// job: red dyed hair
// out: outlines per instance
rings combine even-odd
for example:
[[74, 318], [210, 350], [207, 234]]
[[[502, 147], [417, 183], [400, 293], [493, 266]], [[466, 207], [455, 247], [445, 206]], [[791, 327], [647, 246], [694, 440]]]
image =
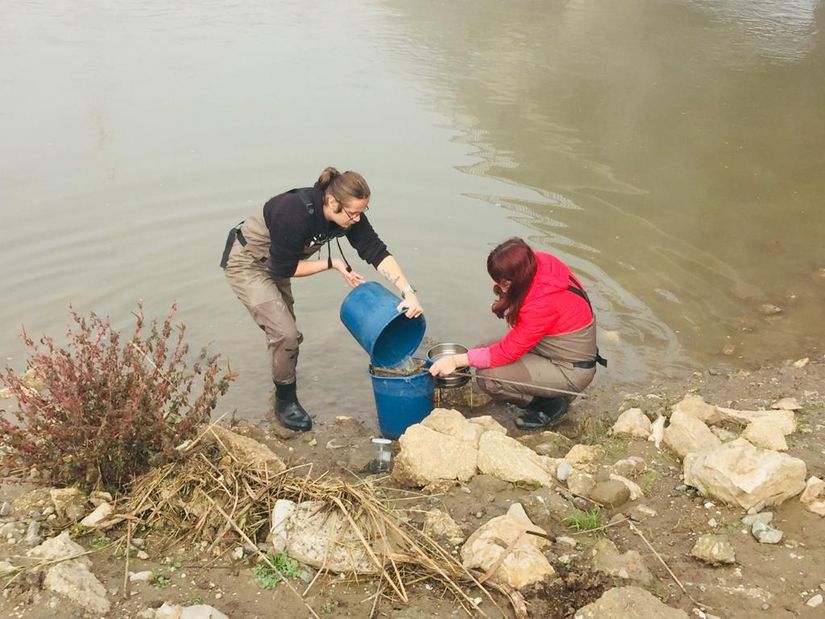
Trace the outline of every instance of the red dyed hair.
[[[505, 319], [509, 326], [514, 326], [517, 321], [519, 312], [536, 272], [536, 257], [533, 251], [522, 238], [514, 237], [503, 242], [493, 249], [490, 253], [487, 260], [487, 269], [490, 276], [496, 283], [494, 291], [498, 298], [492, 305], [492, 311], [497, 317]], [[505, 279], [511, 283], [505, 292], [500, 285]]]

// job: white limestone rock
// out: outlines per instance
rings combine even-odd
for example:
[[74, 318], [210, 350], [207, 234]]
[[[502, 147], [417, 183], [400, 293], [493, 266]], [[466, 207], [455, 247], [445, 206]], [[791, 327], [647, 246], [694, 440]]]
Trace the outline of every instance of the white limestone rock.
[[803, 491], [807, 469], [804, 461], [782, 453], [760, 449], [741, 438], [714, 449], [688, 455], [683, 462], [685, 484], [695, 487], [702, 493], [741, 507], [746, 510], [752, 508], [760, 509], [765, 506], [777, 505]]
[[614, 434], [627, 434], [637, 437], [647, 439], [650, 435], [652, 429], [652, 425], [650, 420], [643, 412], [640, 408], [632, 408], [623, 412], [618, 418], [610, 431]]
[[682, 400], [673, 406], [672, 411], [674, 413], [678, 412], [695, 418], [709, 426], [717, 424], [722, 421], [723, 417], [715, 405], [710, 404], [704, 401], [703, 397], [695, 394], [686, 394]]
[[720, 446], [721, 442], [700, 419], [677, 410], [671, 417], [669, 426], [664, 430], [664, 443], [679, 456], [683, 458], [689, 453], [694, 453]]
[[671, 608], [663, 603], [646, 590], [633, 586], [608, 589], [598, 600], [579, 609], [574, 615], [574, 619], [640, 619], [644, 618], [667, 619], [688, 619], [687, 613], [679, 609]]
[[785, 437], [782, 431], [782, 425], [768, 417], [763, 417], [750, 423], [742, 434], [742, 437], [752, 444], [763, 449], [779, 451], [786, 451], [788, 447]]
[[805, 509], [821, 517], [825, 517], [825, 482], [814, 475], [807, 480], [805, 489], [800, 498], [801, 503]]
[[490, 475], [506, 481], [534, 483], [544, 486], [552, 486], [556, 467], [556, 461], [545, 456], [540, 456], [530, 449], [514, 439], [498, 432], [486, 432], [480, 437], [477, 464], [478, 469], [481, 473]]
[[506, 556], [490, 578], [495, 582], [504, 583], [517, 589], [536, 583], [555, 575], [555, 571], [541, 550], [550, 543], [548, 539], [528, 534], [527, 531], [535, 531], [542, 534], [547, 533], [532, 523], [519, 503], [514, 503], [505, 515], [493, 518], [474, 532], [461, 548], [461, 557], [465, 569], [478, 569], [485, 573], [497, 562], [508, 546], [512, 545], [512, 549]]
[[438, 432], [421, 424], [414, 424], [408, 428], [399, 440], [400, 452], [395, 459], [392, 475], [397, 482], [406, 485], [421, 487], [438, 480], [445, 479], [469, 480], [476, 473], [478, 451], [472, 441]]

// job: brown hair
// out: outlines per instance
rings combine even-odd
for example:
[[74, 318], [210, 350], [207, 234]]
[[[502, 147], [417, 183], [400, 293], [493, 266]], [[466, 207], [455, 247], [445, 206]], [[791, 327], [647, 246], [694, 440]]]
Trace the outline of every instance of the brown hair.
[[337, 212], [341, 212], [339, 206], [351, 200], [369, 198], [371, 193], [368, 184], [362, 175], [353, 171], [347, 171], [340, 173], [335, 167], [326, 167], [319, 176], [318, 182], [326, 195], [330, 195], [338, 201], [339, 205]]
[[[487, 269], [490, 276], [496, 283], [494, 291], [498, 297], [492, 306], [492, 311], [497, 317], [505, 319], [509, 326], [514, 326], [518, 319], [519, 312], [536, 272], [536, 258], [534, 252], [525, 241], [517, 237], [513, 237], [501, 243], [490, 252], [487, 261]], [[499, 284], [505, 280], [511, 283], [505, 292]]]

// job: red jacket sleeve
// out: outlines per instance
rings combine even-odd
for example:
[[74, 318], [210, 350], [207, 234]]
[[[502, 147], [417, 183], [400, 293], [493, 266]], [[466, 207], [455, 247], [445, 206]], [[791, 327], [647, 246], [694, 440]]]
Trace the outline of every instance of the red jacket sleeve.
[[500, 341], [485, 348], [479, 349], [472, 349], [469, 353], [470, 363], [478, 368], [503, 366], [516, 361], [536, 345], [550, 330], [558, 315], [556, 311], [536, 302], [533, 307], [522, 306], [517, 323]]

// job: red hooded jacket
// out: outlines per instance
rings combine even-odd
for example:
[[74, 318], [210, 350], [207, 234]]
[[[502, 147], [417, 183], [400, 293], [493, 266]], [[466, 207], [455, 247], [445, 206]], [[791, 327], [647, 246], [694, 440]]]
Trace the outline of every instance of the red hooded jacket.
[[468, 354], [470, 365], [477, 368], [497, 367], [514, 362], [535, 346], [542, 338], [570, 333], [588, 326], [594, 318], [588, 302], [578, 294], [568, 290], [568, 286], [573, 285], [580, 288], [577, 280], [570, 280], [571, 272], [568, 266], [556, 257], [542, 252], [535, 252], [537, 263], [536, 271], [513, 328], [498, 342], [487, 347], [469, 349]]

